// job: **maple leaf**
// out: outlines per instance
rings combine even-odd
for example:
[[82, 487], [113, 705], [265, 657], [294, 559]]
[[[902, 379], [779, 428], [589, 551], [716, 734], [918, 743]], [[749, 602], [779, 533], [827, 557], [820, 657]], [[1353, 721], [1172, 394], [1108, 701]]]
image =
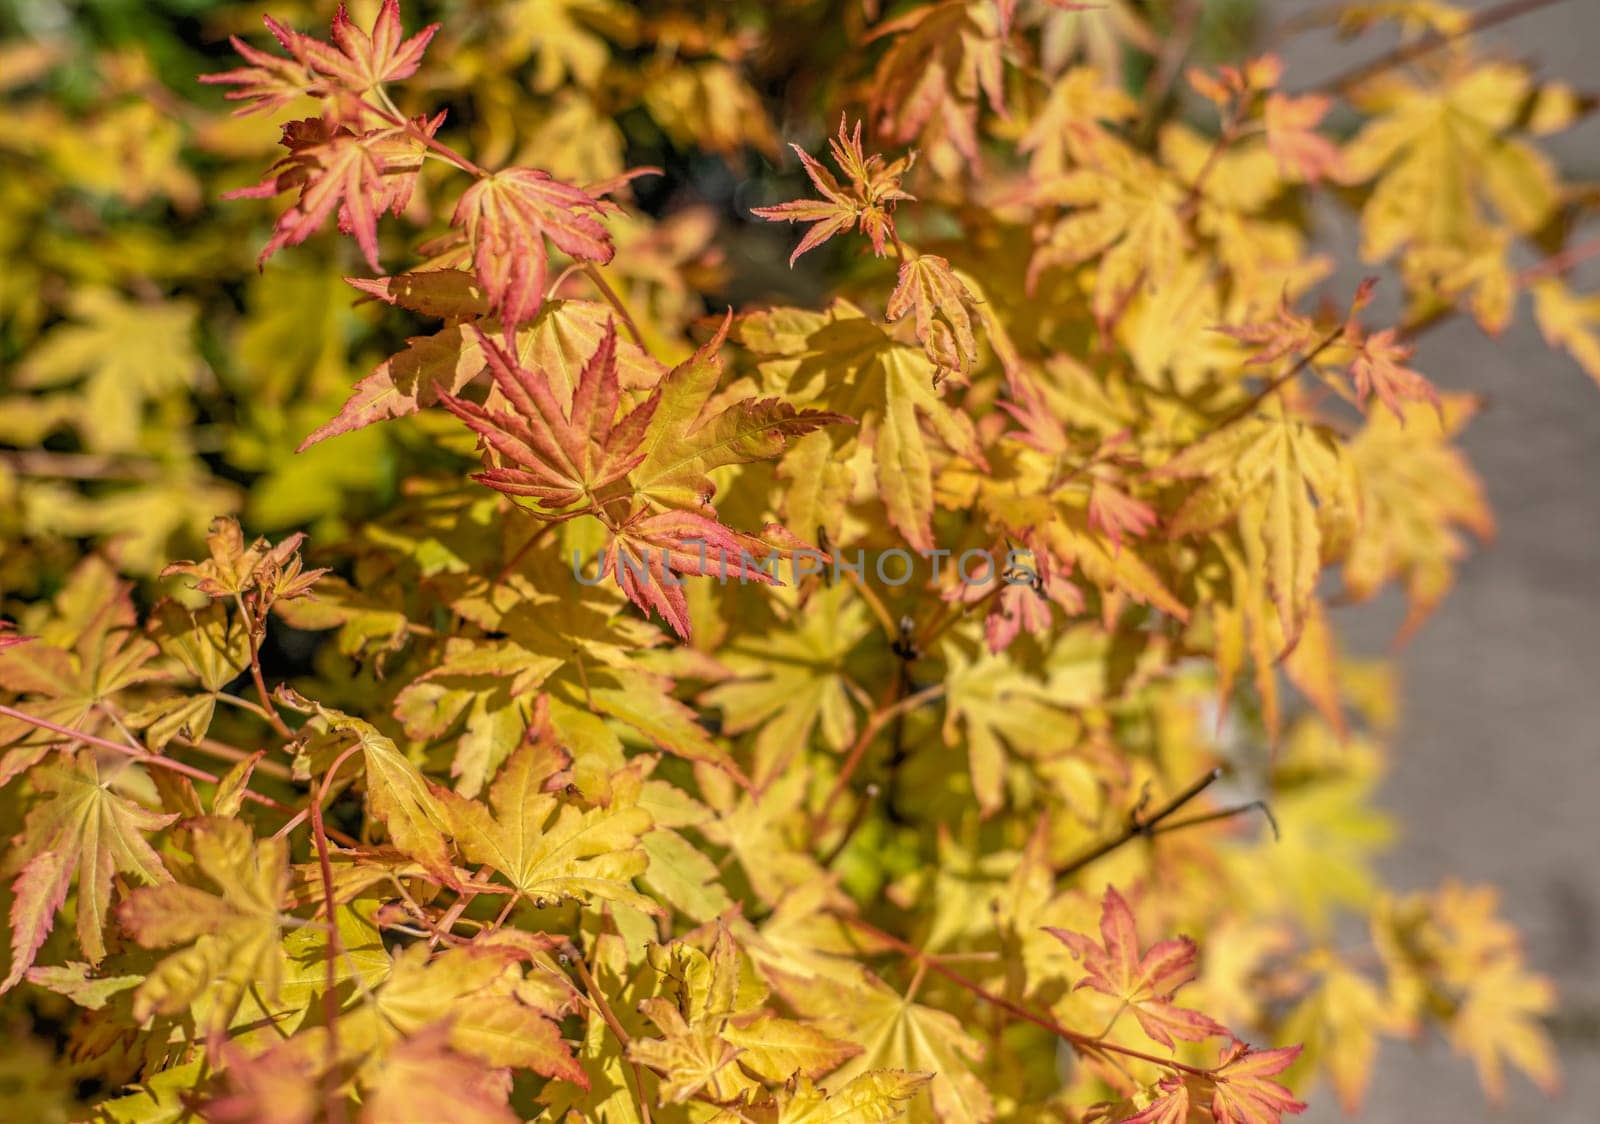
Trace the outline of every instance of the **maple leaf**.
[[[434, 335], [412, 337], [403, 350], [388, 358], [358, 383], [339, 414], [309, 434], [298, 447], [301, 451], [329, 437], [353, 431], [386, 419], [411, 415], [445, 395], [457, 395], [487, 367], [478, 327], [469, 323], [453, 323]], [[515, 353], [523, 366], [544, 373], [563, 404], [570, 404], [573, 389], [608, 329], [613, 314], [609, 306], [585, 300], [552, 300], [544, 303], [533, 321], [517, 330]], [[390, 278], [382, 285], [352, 282], [359, 288], [426, 315], [450, 317], [455, 301], [473, 299], [463, 295], [467, 283], [440, 285]], [[653, 387], [660, 379], [664, 369], [630, 340], [617, 340], [618, 376], [624, 388]], [[472, 280], [469, 291], [477, 293], [480, 287]]]
[[909, 1000], [874, 977], [866, 977], [859, 986], [843, 987], [832, 981], [814, 999], [817, 1014], [840, 1021], [851, 1029], [850, 1039], [869, 1045], [867, 1051], [848, 1062], [832, 1078], [836, 1081], [852, 1081], [865, 1074], [882, 1070], [934, 1074], [927, 1087], [934, 1114], [940, 1121], [986, 1124], [996, 1118], [993, 1096], [971, 1067], [981, 1062], [986, 1050], [950, 1012]]
[[1115, 998], [1132, 1011], [1144, 1032], [1151, 1038], [1173, 1049], [1173, 1037], [1195, 1042], [1228, 1032], [1225, 1028], [1200, 1012], [1178, 1007], [1172, 1001], [1173, 992], [1194, 978], [1197, 949], [1187, 936], [1161, 941], [1141, 953], [1134, 917], [1124, 898], [1109, 885], [1103, 899], [1099, 943], [1082, 934], [1055, 928], [1048, 929], [1082, 960], [1087, 974], [1076, 987], [1087, 987]]
[[1351, 466], [1344, 451], [1324, 430], [1293, 419], [1280, 410], [1279, 416], [1242, 419], [1209, 435], [1160, 468], [1161, 475], [1184, 477], [1203, 475], [1211, 477], [1185, 500], [1167, 528], [1174, 537], [1214, 528], [1237, 518], [1242, 534], [1262, 544], [1265, 582], [1281, 617], [1287, 644], [1295, 642], [1307, 612], [1320, 565], [1323, 535], [1319, 518], [1353, 510]]
[[451, 1047], [451, 1025], [447, 1022], [420, 1029], [387, 1052], [372, 1078], [370, 1095], [365, 1100], [360, 1120], [366, 1124], [385, 1124], [402, 1119], [449, 1120], [463, 1124], [518, 1124], [522, 1117], [507, 1105], [508, 1088], [480, 1060]]
[[383, 83], [408, 78], [416, 72], [424, 52], [440, 25], [436, 23], [427, 26], [409, 38], [404, 38], [399, 11], [399, 0], [384, 0], [369, 32], [363, 31], [351, 21], [345, 4], [339, 4], [331, 23], [332, 45], [295, 33], [286, 46], [304, 63], [348, 92], [363, 94]]
[[317, 232], [337, 210], [339, 229], [354, 236], [372, 270], [380, 270], [376, 219], [385, 209], [398, 216], [409, 203], [423, 160], [424, 145], [418, 137], [432, 137], [444, 120], [442, 114], [432, 119], [418, 119], [403, 127], [382, 128], [360, 133], [324, 118], [310, 118], [285, 124], [281, 143], [289, 151], [259, 184], [227, 193], [227, 198], [267, 198], [292, 190], [299, 191], [296, 200], [280, 217], [257, 260], [262, 264], [283, 246], [298, 245]]
[[1212, 1085], [1211, 1113], [1216, 1124], [1280, 1124], [1282, 1114], [1300, 1114], [1307, 1107], [1291, 1095], [1287, 1088], [1269, 1079], [1293, 1063], [1302, 1050], [1299, 1046], [1261, 1051], [1253, 1050], [1243, 1042], [1235, 1040], [1223, 1050], [1217, 1066], [1209, 1072]]
[[947, 746], [965, 742], [973, 788], [981, 812], [987, 816], [1004, 806], [1007, 748], [1041, 758], [1070, 749], [1075, 734], [1062, 711], [1056, 707], [1046, 681], [1031, 675], [1003, 656], [983, 653], [973, 660], [953, 645], [946, 645], [945, 654], [948, 661], [946, 707], [942, 735]]
[[268, 29], [297, 64], [251, 47], [236, 37], [230, 37], [231, 45], [252, 66], [200, 77], [204, 83], [237, 85], [242, 88], [224, 94], [228, 99], [252, 102], [238, 112], [247, 113], [276, 109], [303, 94], [322, 96], [337, 92], [360, 97], [384, 83], [408, 78], [417, 71], [422, 55], [440, 25], [431, 24], [407, 39], [403, 37], [398, 0], [384, 0], [369, 32], [362, 30], [351, 21], [345, 4], [339, 4], [330, 26], [331, 44], [292, 30], [269, 16], [262, 17]]
[[895, 321], [914, 311], [916, 336], [930, 359], [937, 367], [966, 374], [977, 359], [977, 347], [967, 307], [977, 300], [961, 279], [955, 275], [946, 259], [933, 255], [921, 255], [900, 267], [896, 286], [887, 302], [886, 315], [890, 321]]
[[[199, 75], [201, 83], [233, 85], [241, 88], [224, 92], [226, 100], [242, 100], [249, 103], [234, 110], [240, 116], [261, 112], [272, 112], [311, 92], [315, 77], [298, 59], [274, 55], [254, 47], [233, 34], [229, 41], [235, 52], [251, 65], [222, 72]], [[269, 16], [263, 16], [266, 26], [284, 48], [289, 49], [298, 38], [297, 34]]]
[[824, 390], [823, 380], [838, 387], [824, 402], [860, 422], [862, 440], [871, 447], [878, 490], [890, 522], [915, 548], [932, 551], [933, 457], [924, 422], [948, 448], [982, 466], [985, 462], [970, 419], [942, 396], [934, 379], [934, 368], [920, 349], [896, 344], [855, 306], [840, 300], [824, 312], [752, 313], [739, 322], [739, 340], [756, 353], [763, 369], [795, 402], [809, 402]]
[[364, 1068], [363, 1085], [376, 1086], [387, 1072], [384, 1060], [407, 1040], [441, 1027], [451, 1051], [471, 1057], [478, 1067], [519, 1068], [588, 1088], [589, 1080], [563, 1040], [556, 1019], [561, 1012], [525, 1002], [533, 993], [520, 986], [523, 977], [517, 965], [528, 953], [514, 944], [479, 943], [451, 948], [433, 956], [425, 943], [402, 949], [392, 959], [389, 973], [369, 1002], [341, 1015], [340, 1036], [372, 1052]]
[[1136, 292], [1152, 290], [1157, 279], [1169, 279], [1177, 270], [1190, 237], [1179, 213], [1186, 194], [1170, 173], [1130, 147], [1116, 141], [1098, 148], [1095, 161], [1031, 186], [1030, 199], [1037, 204], [1068, 207], [1067, 213], [1054, 223], [1040, 223], [1038, 243], [1028, 266], [1028, 287], [1035, 289], [1046, 270], [1094, 264], [1093, 312], [1098, 322], [1108, 323]]
[[1357, 599], [1371, 598], [1388, 579], [1402, 580], [1411, 605], [1401, 635], [1413, 633], [1448, 591], [1453, 581], [1453, 564], [1465, 556], [1467, 548], [1457, 530], [1467, 530], [1484, 541], [1493, 537], [1496, 528], [1480, 481], [1451, 441], [1471, 419], [1477, 404], [1468, 396], [1444, 395], [1440, 407], [1406, 406], [1406, 424], [1387, 413], [1373, 414], [1348, 447], [1360, 496], [1362, 518], [1344, 561], [1343, 576], [1346, 590]]
[[139, 987], [134, 996], [135, 1017], [143, 1019], [154, 1013], [177, 1015], [191, 1007], [208, 989], [217, 988], [224, 1019], [230, 1018], [246, 989], [257, 989], [268, 1002], [277, 998], [285, 976], [285, 958], [280, 940], [280, 913], [289, 885], [287, 843], [281, 838], [257, 839], [248, 823], [235, 819], [209, 817], [186, 824], [196, 868], [214, 888], [175, 882], [137, 890], [118, 906], [117, 921], [146, 949], [183, 944], [190, 946], [162, 960]]
[[1116, 1111], [1117, 1106], [1102, 1106], [1106, 1111], [1089, 1119], [1097, 1123], [1114, 1121], [1118, 1124], [1194, 1124], [1199, 1114], [1191, 1104], [1191, 1084], [1199, 1084], [1180, 1077], [1168, 1077], [1161, 1080], [1156, 1087], [1156, 1095], [1143, 1110], [1127, 1115]]
[[661, 379], [651, 394], [647, 435], [642, 444], [642, 458], [630, 471], [630, 483], [635, 495], [659, 504], [690, 510], [708, 505], [716, 490], [708, 475], [717, 468], [778, 458], [791, 440], [825, 426], [847, 423], [851, 418], [821, 410], [800, 410], [778, 398], [738, 398], [717, 411], [710, 408], [725, 367], [719, 352], [731, 324], [731, 313], [714, 337]]
[[192, 588], [210, 598], [219, 599], [243, 598], [269, 607], [306, 597], [328, 571], [324, 569], [305, 570], [299, 551], [307, 536], [299, 531], [275, 544], [260, 536], [247, 547], [238, 521], [228, 516], [213, 520], [206, 541], [209, 556], [206, 560], [172, 562], [161, 571], [161, 577], [183, 576], [191, 579]]
[[553, 744], [526, 744], [511, 755], [490, 787], [488, 807], [441, 790], [438, 794], [459, 847], [471, 861], [488, 865], [508, 880], [518, 897], [539, 907], [562, 900], [622, 902], [649, 913], [660, 913], [659, 907], [628, 884], [648, 867], [648, 856], [639, 846], [639, 837], [651, 830], [650, 814], [630, 800], [621, 777], [613, 785], [611, 805], [582, 810], [550, 790], [566, 784], [563, 774], [571, 759]]
[[510, 342], [517, 326], [535, 316], [544, 300], [548, 273], [547, 240], [575, 260], [606, 264], [615, 254], [610, 235], [599, 220], [603, 204], [583, 189], [561, 182], [545, 172], [529, 168], [511, 168], [480, 178], [463, 193], [451, 217], [452, 226], [462, 229], [478, 278], [485, 288], [491, 308], [497, 313]]
[[[124, 691], [168, 677], [154, 661], [156, 647], [133, 628], [136, 618], [129, 587], [119, 582], [107, 563], [92, 555], [76, 567], [53, 602], [51, 616], [33, 627], [36, 634], [26, 646], [7, 644], [0, 652], [0, 683], [20, 696], [29, 715], [90, 734], [117, 732], [106, 706], [118, 704]], [[8, 716], [0, 720], [0, 745], [16, 745], [0, 764], [0, 782], [7, 781], [43, 758], [49, 746], [62, 739], [56, 734]]]
[[656, 611], [683, 639], [689, 639], [691, 629], [682, 576], [708, 576], [771, 585], [778, 584], [776, 553], [764, 542], [728, 528], [713, 516], [687, 510], [668, 510], [651, 514], [644, 507], [613, 527], [601, 559], [601, 574], [611, 576], [629, 599], [646, 611]]
[[897, 143], [906, 144], [924, 134], [927, 141], [944, 140], [969, 162], [978, 160], [977, 128], [981, 96], [1004, 117], [1003, 40], [995, 7], [961, 0], [946, 0], [913, 8], [873, 29], [871, 39], [892, 38], [873, 77], [871, 109], [878, 132]]
[[1263, 114], [1268, 148], [1286, 175], [1293, 174], [1308, 183], [1315, 183], [1324, 178], [1339, 179], [1343, 172], [1343, 159], [1335, 143], [1316, 132], [1316, 128], [1333, 104], [1331, 99], [1318, 95], [1296, 96], [1274, 93], [1267, 96]]
[[507, 409], [493, 409], [450, 395], [441, 395], [440, 402], [479, 435], [499, 460], [473, 478], [509, 495], [531, 499], [544, 511], [559, 512], [585, 501], [593, 506], [604, 489], [622, 480], [647, 454], [639, 450], [660, 400], [655, 394], [617, 418], [620, 396], [617, 369], [617, 334], [612, 322], [587, 363], [564, 411], [545, 373], [524, 368], [495, 342], [473, 329]]
[[754, 730], [757, 764], [752, 776], [758, 786], [778, 772], [820, 732], [821, 742], [835, 752], [842, 752], [856, 737], [857, 721], [852, 699], [858, 688], [843, 662], [873, 628], [863, 605], [842, 582], [816, 595], [782, 627], [727, 645], [717, 655], [733, 675], [703, 693], [700, 702], [722, 708], [722, 730], [733, 735]]
[[813, 224], [790, 255], [791, 266], [800, 256], [853, 226], [869, 237], [875, 254], [882, 257], [889, 242], [898, 242], [892, 215], [897, 202], [914, 199], [899, 184], [914, 162], [914, 154], [884, 165], [881, 154], [864, 155], [859, 121], [852, 135], [846, 132], [846, 119], [841, 117], [838, 135], [828, 141], [834, 160], [849, 182], [842, 187], [831, 173], [797, 144], [791, 144], [812, 183], [824, 198], [820, 200], [798, 200], [767, 207], [752, 208], [752, 213], [769, 221], [808, 222]]
[[1356, 354], [1350, 365], [1350, 373], [1358, 395], [1364, 404], [1374, 393], [1402, 423], [1406, 417], [1401, 405], [1402, 401], [1424, 401], [1439, 405], [1439, 397], [1432, 385], [1420, 373], [1403, 366], [1415, 350], [1413, 346], [1397, 343], [1395, 329], [1386, 329], [1365, 337], [1356, 348]]
[[809, 1080], [802, 1078], [792, 1091], [781, 1095], [778, 1120], [785, 1124], [868, 1124], [901, 1120], [905, 1115], [910, 1101], [931, 1079], [931, 1074], [880, 1068], [862, 1073], [835, 1089], [818, 1088]]
[[1314, 1064], [1327, 1071], [1344, 1111], [1353, 1115], [1359, 1111], [1376, 1057], [1378, 1032], [1394, 1026], [1387, 1003], [1375, 984], [1331, 953], [1319, 951], [1307, 958], [1306, 967], [1317, 975], [1316, 983], [1287, 1018], [1283, 1031], [1286, 1038], [1303, 1043], [1303, 1052], [1297, 1065]]
[[1533, 289], [1535, 315], [1541, 332], [1547, 344], [1564, 348], [1587, 374], [1600, 383], [1600, 294], [1577, 295], [1573, 293], [1559, 280], [1547, 279], [1536, 284]]
[[398, 748], [394, 742], [369, 723], [302, 696], [284, 684], [276, 688], [277, 701], [313, 717], [296, 735], [294, 771], [300, 778], [308, 778], [314, 766], [328, 767], [339, 753], [352, 748], [360, 751], [365, 774], [367, 804], [373, 816], [384, 824], [395, 846], [451, 885], [456, 881], [444, 833], [448, 824], [443, 807], [416, 766]]
[[137, 449], [146, 405], [161, 399], [167, 392], [194, 385], [204, 368], [195, 349], [197, 308], [190, 302], [133, 302], [101, 287], [76, 288], [71, 299], [72, 321], [55, 326], [12, 370], [18, 387], [51, 388], [83, 380], [71, 394], [74, 407], [70, 419], [92, 449], [108, 452], [131, 452]]
[[42, 766], [29, 773], [33, 786], [49, 797], [30, 811], [7, 864], [21, 867], [11, 887], [13, 898], [10, 916], [12, 963], [0, 991], [8, 990], [21, 980], [47, 936], [72, 884], [77, 886], [76, 929], [79, 949], [91, 964], [98, 964], [107, 952], [102, 934], [115, 871], [128, 874], [147, 884], [171, 882], [171, 876], [144, 836], [174, 822], [176, 815], [153, 812], [110, 790], [92, 752], [82, 751], [66, 766]]
[[1370, 80], [1351, 96], [1358, 106], [1378, 112], [1344, 151], [1348, 182], [1377, 181], [1362, 210], [1362, 255], [1369, 261], [1382, 260], [1404, 245], [1473, 247], [1488, 226], [1480, 200], [1486, 198], [1514, 229], [1525, 234], [1539, 227], [1556, 203], [1554, 175], [1547, 160], [1523, 141], [1504, 135], [1517, 119], [1531, 86], [1527, 72], [1511, 63], [1453, 63], [1435, 86], [1420, 86], [1392, 71]]
[[203, 689], [202, 693], [186, 693], [149, 704], [128, 715], [129, 725], [147, 731], [145, 741], [150, 748], [158, 751], [178, 735], [192, 741], [203, 736], [210, 726], [218, 696], [249, 664], [249, 648], [243, 623], [229, 615], [221, 603], [211, 600], [199, 613], [189, 613], [171, 601], [163, 601], [153, 615], [152, 630], [158, 645]]
[[1450, 879], [1425, 901], [1425, 919], [1413, 941], [1421, 963], [1421, 972], [1450, 1011], [1445, 1028], [1454, 1048], [1472, 1060], [1486, 1095], [1497, 1103], [1504, 1099], [1506, 1062], [1516, 1066], [1547, 1094], [1554, 1095], [1562, 1083], [1554, 1050], [1542, 1024], [1557, 1004], [1554, 987], [1548, 977], [1527, 971], [1518, 933], [1497, 916], [1499, 892], [1488, 886], [1467, 886]]

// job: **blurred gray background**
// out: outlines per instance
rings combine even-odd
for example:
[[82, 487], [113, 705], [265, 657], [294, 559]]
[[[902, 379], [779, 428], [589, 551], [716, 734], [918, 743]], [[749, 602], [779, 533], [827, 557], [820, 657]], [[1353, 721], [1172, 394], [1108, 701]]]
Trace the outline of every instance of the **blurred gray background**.
[[[1385, 859], [1385, 875], [1399, 889], [1428, 889], [1450, 874], [1501, 886], [1505, 913], [1524, 930], [1530, 964], [1554, 978], [1561, 992], [1561, 1010], [1550, 1026], [1560, 1052], [1567, 1090], [1558, 1102], [1548, 1103], [1525, 1079], [1513, 1074], [1504, 1107], [1486, 1106], [1469, 1063], [1436, 1038], [1416, 1045], [1386, 1043], [1362, 1119], [1378, 1124], [1516, 1122], [1592, 1124], [1600, 1120], [1600, 583], [1600, 388], [1568, 358], [1544, 347], [1524, 300], [1516, 327], [1494, 341], [1462, 321], [1427, 334], [1414, 363], [1443, 388], [1484, 394], [1490, 402], [1466, 433], [1464, 447], [1484, 481], [1501, 530], [1497, 543], [1476, 552], [1460, 571], [1458, 587], [1400, 656], [1404, 715], [1383, 800], [1399, 819], [1403, 835]], [[1600, 0], [1568, 0], [1485, 31], [1485, 42], [1500, 56], [1522, 59], [1584, 91], [1600, 89]], [[1289, 86], [1311, 86], [1382, 50], [1382, 43], [1336, 44], [1327, 36], [1305, 36], [1284, 43]], [[1600, 121], [1591, 120], [1551, 144], [1569, 179], [1600, 180]], [[1343, 615], [1361, 651], [1384, 652], [1404, 607], [1393, 599]], [[1266, 23], [1280, 23], [1321, 5], [1309, 0], [1266, 0]], [[1322, 235], [1351, 262], [1354, 230], [1330, 214]], [[1304, 1120], [1331, 1123], [1342, 1116], [1324, 1084]], [[1591, 262], [1573, 276], [1581, 292], [1600, 288], [1600, 270]], [[1347, 291], [1361, 273], [1353, 266], [1336, 291]]]

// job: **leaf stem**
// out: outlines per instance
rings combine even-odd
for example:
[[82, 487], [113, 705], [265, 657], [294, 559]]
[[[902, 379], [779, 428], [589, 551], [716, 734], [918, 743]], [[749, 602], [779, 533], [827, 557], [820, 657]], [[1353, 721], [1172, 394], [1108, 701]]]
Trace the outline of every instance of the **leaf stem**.
[[866, 751], [882, 728], [897, 717], [943, 696], [947, 686], [941, 682], [909, 696], [899, 697], [901, 688], [898, 677], [866, 722], [849, 752], [838, 777], [829, 792], [822, 807], [812, 821], [812, 829], [814, 834], [825, 826], [834, 804], [845, 789], [864, 758]]
[[1053, 1019], [1033, 1011], [998, 994], [949, 967], [937, 956], [915, 946], [853, 915], [834, 913], [839, 920], [917, 962], [988, 1003], [1054, 1034], [1084, 1053], [1112, 1053], [1144, 1061], [1196, 1077], [1212, 1077], [1212, 1071], [1109, 1042], [1069, 1029]]
[[644, 339], [636, 323], [620, 297], [601, 273], [593, 262], [584, 262], [582, 270], [616, 312], [633, 340], [641, 349], [645, 349]]
[[1367, 62], [1356, 66], [1322, 83], [1316, 90], [1330, 92], [1343, 92], [1387, 70], [1416, 60], [1450, 43], [1557, 3], [1564, 0], [1509, 0], [1499, 5], [1476, 13], [1458, 30], [1448, 35], [1433, 33], [1402, 45]]
[[1103, 841], [1070, 862], [1058, 872], [1058, 877], [1070, 876], [1139, 836], [1149, 837], [1155, 833], [1158, 825], [1200, 795], [1223, 775], [1220, 767], [1211, 770], [1173, 797], [1148, 818], [1140, 817], [1145, 801], [1144, 797], [1129, 815], [1126, 826], [1117, 834]]
[[[219, 778], [206, 770], [154, 753], [140, 746], [131, 746], [57, 724], [0, 703], [0, 716], [6, 716], [59, 735], [65, 740], [79, 742], [121, 753], [143, 764], [164, 769], [214, 784], [219, 782]], [[292, 810], [278, 801], [245, 788], [242, 792], [243, 799], [288, 815]]]

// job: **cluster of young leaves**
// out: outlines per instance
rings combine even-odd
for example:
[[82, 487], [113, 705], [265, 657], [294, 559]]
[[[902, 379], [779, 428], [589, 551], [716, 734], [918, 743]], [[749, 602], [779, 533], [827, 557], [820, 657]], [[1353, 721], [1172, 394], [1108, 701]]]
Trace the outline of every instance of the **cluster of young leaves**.
[[[1416, 628], [1446, 594], [1467, 536], [1493, 533], [1478, 481], [1453, 443], [1477, 405], [1409, 366], [1418, 335], [1460, 313], [1499, 333], [1527, 289], [1541, 330], [1598, 377], [1591, 297], [1567, 288], [1587, 199], [1534, 146], [1592, 108], [1586, 97], [1476, 52], [1472, 17], [1439, 2], [1344, 5], [1343, 29], [1398, 22], [1403, 46], [1317, 91], [1294, 90], [1274, 58], [1188, 69], [1192, 6], [1021, 0], [624, 5], [606, 0], [443, 6], [440, 24], [406, 25], [396, 0], [337, 9], [326, 40], [269, 16], [270, 43], [236, 38], [241, 65], [209, 76], [243, 114], [231, 125], [155, 98], [150, 73], [109, 68], [93, 132], [35, 91], [0, 151], [36, 159], [4, 221], [19, 260], [68, 283], [58, 324], [26, 284], [1, 288], [21, 358], [4, 404], [8, 629], [0, 633], [0, 777], [7, 820], [8, 1014], [64, 1026], [49, 1073], [100, 1090], [89, 1107], [42, 1080], [5, 1115], [120, 1120], [1091, 1121], [1279, 1124], [1323, 1078], [1349, 1109], [1360, 1105], [1379, 1040], [1440, 1029], [1499, 1098], [1508, 1065], [1550, 1090], [1559, 1079], [1540, 1021], [1555, 1001], [1482, 888], [1395, 897], [1370, 868], [1389, 826], [1371, 806], [1395, 709], [1386, 670], [1341, 654], [1333, 606], [1401, 585]], [[627, 166], [625, 130], [646, 120], [667, 145], [739, 167], [755, 153], [778, 159], [776, 120], [834, 135], [795, 138], [804, 179], [740, 216], [733, 249], [799, 224], [790, 264], [825, 259], [822, 300], [723, 303], [714, 209], [645, 202], [657, 169]], [[190, 127], [222, 161], [253, 152], [277, 122], [283, 156], [179, 248], [149, 233], [205, 194], [178, 152]], [[1362, 258], [1405, 303], [1394, 323], [1377, 316], [1373, 285], [1335, 294], [1305, 217], [1319, 200], [1359, 212]], [[229, 292], [249, 206], [277, 210], [238, 326], [210, 323]], [[341, 292], [365, 302], [370, 341], [403, 315], [423, 330], [358, 378], [346, 374], [356, 322]], [[122, 198], [62, 236], [28, 222], [81, 190]], [[39, 45], [9, 47], [8, 87], [27, 92], [58, 60]], [[200, 560], [162, 566], [186, 528], [215, 516]], [[82, 145], [129, 153], [110, 181], [87, 181]], [[1370, 948], [1336, 943], [1348, 913], [1368, 920]], [[1123, 80], [1129, 56], [1149, 63], [1143, 91]], [[220, 477], [200, 417], [225, 437]], [[783, 108], [758, 93], [799, 74]], [[348, 491], [393, 491], [362, 512]]]

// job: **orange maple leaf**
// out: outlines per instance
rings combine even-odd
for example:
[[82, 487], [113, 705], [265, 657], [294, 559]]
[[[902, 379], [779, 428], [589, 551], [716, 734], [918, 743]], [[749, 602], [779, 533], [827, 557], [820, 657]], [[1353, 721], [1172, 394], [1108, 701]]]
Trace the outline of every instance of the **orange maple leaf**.
[[1218, 1066], [1210, 1072], [1213, 1089], [1211, 1111], [1216, 1124], [1280, 1124], [1282, 1114], [1299, 1114], [1307, 1106], [1293, 1097], [1286, 1087], [1268, 1078], [1281, 1072], [1294, 1062], [1301, 1052], [1300, 1046], [1254, 1052], [1246, 1043], [1234, 1039], [1223, 1051]]
[[1326, 137], [1316, 132], [1316, 128], [1332, 105], [1331, 99], [1318, 95], [1296, 97], [1275, 93], [1267, 98], [1264, 110], [1267, 146], [1285, 174], [1294, 173], [1310, 184], [1325, 178], [1337, 180], [1343, 175], [1343, 161], [1338, 147]]
[[684, 640], [690, 638], [690, 623], [682, 576], [718, 575], [719, 579], [775, 585], [780, 584], [773, 571], [760, 564], [771, 553], [768, 547], [752, 537], [734, 531], [709, 514], [675, 509], [650, 514], [643, 509], [614, 530], [602, 556], [601, 573], [612, 577], [627, 596], [644, 611], [656, 611]]
[[511, 410], [491, 409], [453, 395], [441, 395], [441, 403], [470, 427], [500, 460], [473, 478], [507, 495], [531, 498], [548, 511], [557, 512], [587, 499], [590, 506], [600, 501], [596, 493], [624, 477], [645, 458], [640, 446], [660, 398], [655, 394], [617, 419], [620, 396], [616, 357], [617, 337], [614, 322], [608, 321], [606, 333], [583, 369], [568, 407], [564, 409], [544, 372], [528, 370], [492, 340], [474, 328], [498, 389]]
[[543, 303], [547, 282], [549, 256], [546, 239], [574, 259], [606, 264], [615, 253], [609, 233], [598, 218], [604, 207], [598, 198], [583, 189], [555, 179], [546, 172], [530, 168], [510, 168], [479, 179], [462, 196], [452, 216], [452, 225], [463, 229], [470, 247], [476, 274], [486, 290], [491, 307], [498, 312], [509, 343], [517, 325], [531, 319]]
[[812, 183], [825, 198], [818, 200], [797, 200], [769, 207], [753, 208], [751, 212], [770, 221], [803, 222], [813, 223], [790, 257], [790, 265], [803, 254], [853, 226], [870, 237], [876, 255], [883, 256], [887, 241], [896, 237], [892, 214], [896, 202], [915, 198], [902, 190], [899, 182], [915, 161], [914, 154], [885, 165], [881, 154], [865, 155], [862, 144], [862, 127], [859, 121], [852, 135], [846, 132], [845, 118], [841, 117], [838, 136], [829, 140], [832, 156], [849, 182], [845, 187], [819, 162], [798, 145], [791, 144]]
[[281, 144], [290, 150], [261, 183], [226, 193], [226, 198], [265, 198], [298, 188], [299, 198], [280, 217], [258, 260], [262, 264], [283, 246], [301, 244], [337, 210], [339, 228], [355, 238], [371, 268], [378, 271], [377, 218], [386, 209], [397, 216], [409, 202], [422, 164], [421, 136], [431, 137], [442, 123], [443, 113], [431, 119], [416, 119], [409, 128], [383, 128], [360, 134], [324, 118], [310, 118], [286, 123]]
[[266, 27], [292, 58], [282, 58], [249, 46], [237, 37], [229, 37], [234, 50], [252, 66], [201, 76], [202, 83], [240, 86], [224, 95], [227, 99], [251, 102], [236, 112], [244, 114], [275, 109], [303, 95], [319, 96], [346, 95], [340, 116], [358, 119], [373, 107], [360, 105], [361, 96], [385, 82], [403, 80], [416, 72], [427, 46], [441, 25], [431, 24], [407, 39], [403, 39], [398, 0], [385, 0], [369, 33], [355, 26], [343, 4], [338, 7], [330, 28], [332, 44], [290, 29], [270, 16], [263, 16]]
[[1112, 887], [1106, 887], [1100, 924], [1101, 941], [1067, 930], [1047, 926], [1047, 930], [1063, 942], [1084, 964], [1087, 974], [1077, 987], [1088, 987], [1117, 999], [1132, 1010], [1142, 1029], [1152, 1039], [1172, 1048], [1174, 1037], [1193, 1042], [1228, 1033], [1226, 1028], [1202, 1013], [1174, 1005], [1172, 993], [1195, 977], [1196, 946], [1185, 936], [1158, 942], [1141, 955], [1134, 917], [1124, 898]]
[[1400, 420], [1404, 422], [1403, 401], [1426, 401], [1439, 408], [1440, 401], [1436, 390], [1424, 375], [1403, 365], [1414, 352], [1413, 346], [1397, 343], [1395, 329], [1385, 329], [1366, 337], [1359, 345], [1349, 370], [1356, 391], [1364, 404], [1374, 395]]

